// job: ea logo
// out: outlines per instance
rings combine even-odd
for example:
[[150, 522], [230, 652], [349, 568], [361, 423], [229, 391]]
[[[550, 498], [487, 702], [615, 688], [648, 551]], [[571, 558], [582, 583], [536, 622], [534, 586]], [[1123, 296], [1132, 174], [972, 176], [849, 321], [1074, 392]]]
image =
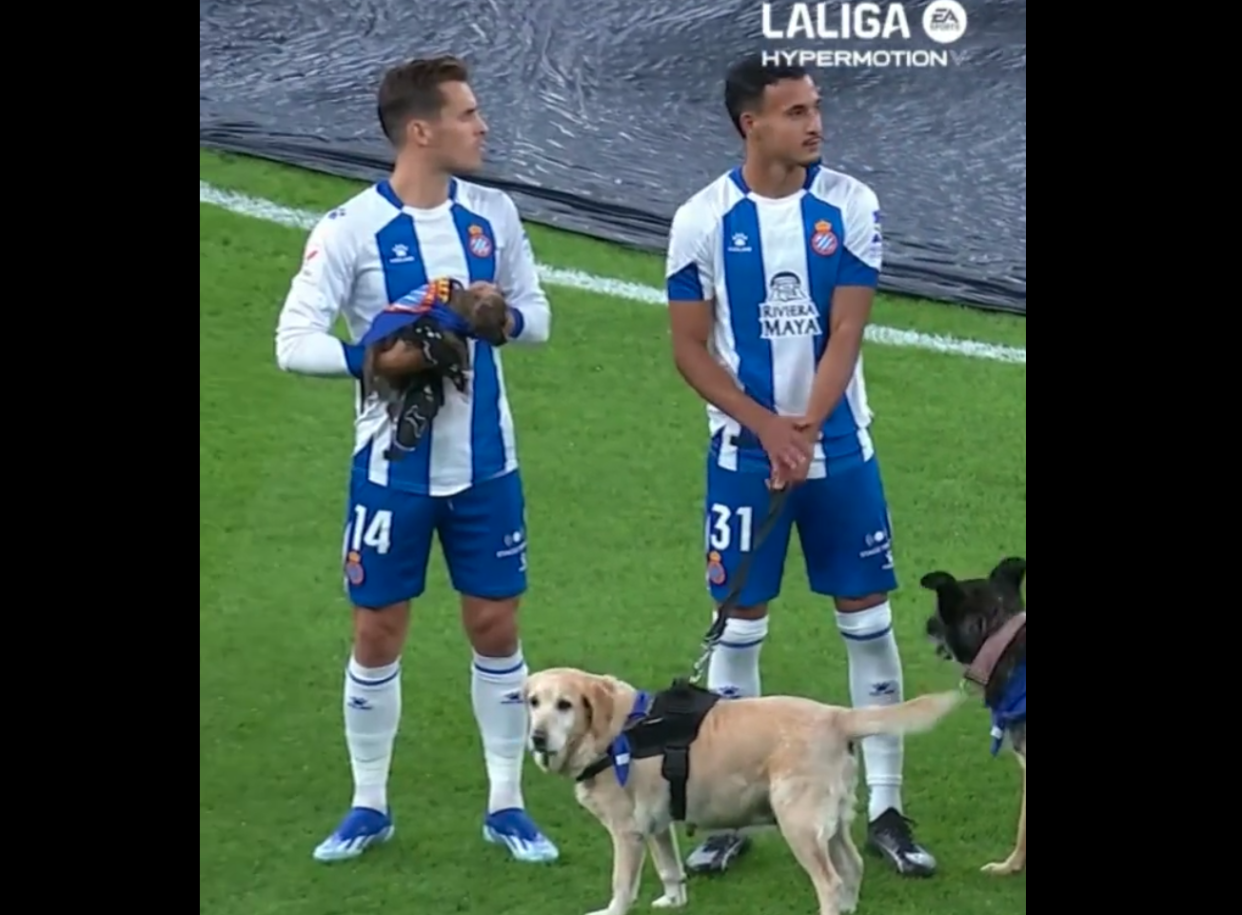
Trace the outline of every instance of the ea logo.
[[925, 8], [922, 18], [923, 30], [932, 41], [942, 44], [950, 44], [960, 39], [966, 31], [968, 18], [965, 8], [956, 0], [934, 0]]

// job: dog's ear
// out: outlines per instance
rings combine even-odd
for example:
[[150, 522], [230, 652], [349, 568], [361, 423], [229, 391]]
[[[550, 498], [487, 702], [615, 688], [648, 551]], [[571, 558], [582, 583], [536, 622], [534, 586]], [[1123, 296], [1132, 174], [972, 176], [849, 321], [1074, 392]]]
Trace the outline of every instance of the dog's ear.
[[954, 576], [947, 572], [937, 570], [924, 575], [920, 580], [920, 585], [926, 589], [941, 593], [960, 593], [960, 587]]
[[591, 678], [584, 681], [582, 691], [582, 700], [586, 721], [586, 731], [596, 741], [601, 743], [607, 740], [609, 736], [608, 732], [616, 711], [616, 699], [613, 683], [609, 680], [601, 678]]
[[995, 584], [1005, 589], [1011, 593], [1020, 595], [1022, 582], [1026, 573], [1027, 566], [1026, 559], [1019, 557], [1010, 557], [1001, 561], [991, 572], [989, 578]]
[[937, 614], [947, 619], [955, 619], [959, 614], [959, 610], [965, 599], [965, 593], [961, 585], [953, 575], [945, 571], [937, 570], [923, 576], [920, 580], [921, 586], [929, 590], [935, 591], [937, 595]]

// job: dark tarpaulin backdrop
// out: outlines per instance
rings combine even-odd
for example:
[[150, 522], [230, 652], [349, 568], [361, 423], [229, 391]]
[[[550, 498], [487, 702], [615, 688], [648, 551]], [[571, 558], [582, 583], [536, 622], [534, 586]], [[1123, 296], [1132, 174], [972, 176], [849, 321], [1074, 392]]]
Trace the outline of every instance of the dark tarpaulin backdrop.
[[[375, 119], [374, 92], [382, 69], [407, 57], [453, 52], [467, 59], [490, 130], [484, 183], [506, 188], [531, 220], [662, 252], [670, 216], [685, 198], [735, 164], [741, 147], [723, 108], [722, 76], [730, 63], [749, 52], [783, 48], [938, 48], [921, 34], [921, 13], [928, 0], [905, 3], [914, 40], [772, 42], [762, 36], [761, 3], [748, 0], [363, 0], [200, 0], [200, 145], [257, 155], [348, 177], [377, 181], [392, 161]], [[950, 48], [966, 57], [957, 66], [921, 70], [836, 68], [815, 71], [825, 97], [825, 163], [863, 179], [877, 191], [885, 215], [886, 259], [883, 284], [888, 290], [1026, 314], [1026, 0], [962, 0], [970, 16], [967, 34]], [[792, 3], [777, 2], [771, 20], [783, 29]], [[840, 3], [826, 4], [834, 20]]]

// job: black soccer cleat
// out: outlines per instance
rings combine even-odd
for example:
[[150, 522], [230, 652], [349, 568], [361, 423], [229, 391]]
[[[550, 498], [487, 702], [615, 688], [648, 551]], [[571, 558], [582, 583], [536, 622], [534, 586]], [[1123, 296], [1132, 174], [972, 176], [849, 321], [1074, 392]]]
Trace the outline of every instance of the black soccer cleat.
[[866, 846], [869, 850], [882, 856], [900, 875], [910, 877], [931, 877], [936, 871], [937, 863], [934, 857], [914, 839], [912, 830], [913, 822], [893, 808], [889, 808], [869, 824]]
[[686, 867], [688, 872], [698, 874], [719, 874], [727, 870], [734, 860], [750, 849], [752, 840], [742, 833], [734, 832], [717, 833], [711, 836], [687, 856]]

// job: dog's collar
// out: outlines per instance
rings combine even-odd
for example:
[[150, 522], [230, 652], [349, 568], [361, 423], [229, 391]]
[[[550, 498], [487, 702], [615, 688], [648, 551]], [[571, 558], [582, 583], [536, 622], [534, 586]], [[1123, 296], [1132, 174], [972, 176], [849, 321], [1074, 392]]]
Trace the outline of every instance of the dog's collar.
[[1007, 680], [1003, 691], [994, 703], [986, 703], [992, 712], [991, 719], [992, 755], [996, 756], [1002, 745], [1004, 736], [1008, 728], [1026, 719], [1027, 711], [1027, 671], [1026, 662], [1024, 658], [1015, 668], [1012, 674]]
[[989, 684], [996, 667], [1001, 658], [1020, 633], [1025, 630], [1027, 613], [1024, 611], [1012, 617], [996, 632], [986, 640], [973, 661], [964, 672], [965, 679], [986, 689]]
[[646, 717], [650, 710], [651, 702], [651, 695], [644, 691], [639, 691], [621, 733], [610, 745], [607, 752], [577, 776], [576, 781], [583, 782], [593, 778], [610, 768], [615, 770], [619, 784], [623, 787], [627, 784], [631, 759], [631, 746], [627, 731], [635, 724]]

